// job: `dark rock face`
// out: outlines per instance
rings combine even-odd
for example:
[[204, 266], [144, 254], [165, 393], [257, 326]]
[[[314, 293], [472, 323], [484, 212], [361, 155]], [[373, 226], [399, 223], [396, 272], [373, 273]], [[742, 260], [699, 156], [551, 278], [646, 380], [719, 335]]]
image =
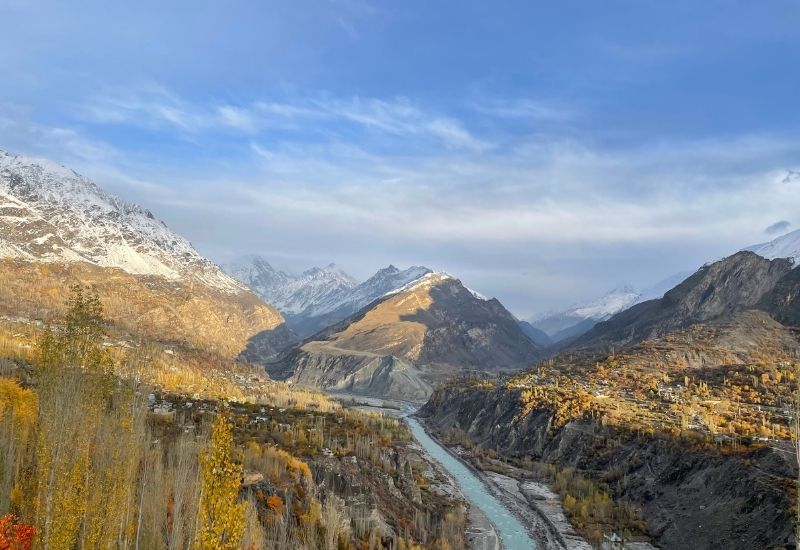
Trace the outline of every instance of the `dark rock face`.
[[546, 333], [532, 325], [526, 321], [518, 321], [518, 324], [523, 333], [532, 341], [539, 346], [545, 348], [552, 345], [553, 341]]
[[569, 344], [569, 349], [582, 349], [593, 348], [606, 351], [613, 347], [618, 348], [701, 322], [705, 322], [741, 311], [758, 307], [782, 279], [792, 271], [792, 262], [787, 259], [768, 260], [750, 252], [740, 252], [715, 263], [705, 266], [674, 288], [666, 293], [663, 298], [640, 303], [614, 316], [607, 321], [599, 323], [592, 329]]
[[419, 413], [430, 427], [440, 432], [456, 427], [464, 431], [476, 443], [510, 457], [525, 457], [580, 469], [597, 477], [610, 472], [618, 475], [622, 481], [610, 484], [614, 496], [631, 502], [641, 509], [656, 544], [663, 549], [712, 549], [751, 550], [757, 548], [777, 548], [793, 544], [791, 498], [779, 480], [796, 475], [797, 468], [788, 449], [761, 448], [746, 454], [730, 456], [683, 447], [671, 441], [654, 438], [623, 437], [593, 423], [575, 421], [553, 432], [551, 413], [540, 410], [519, 418], [519, 391], [508, 389], [485, 390], [453, 387], [437, 390]]
[[412, 315], [403, 316], [402, 320], [422, 323], [426, 329], [422, 350], [416, 362], [423, 364], [438, 364], [487, 370], [498, 369], [518, 369], [530, 366], [542, 356], [542, 347], [530, 340], [522, 331], [513, 315], [496, 299], [485, 300], [477, 298], [457, 280], [450, 279], [430, 288], [429, 293], [432, 303], [427, 309], [423, 309]]
[[260, 332], [249, 339], [244, 350], [240, 354], [238, 359], [257, 364], [262, 364], [276, 357], [283, 351], [299, 342], [299, 337], [291, 330], [287, 327], [286, 323], [282, 323], [274, 328]]
[[797, 328], [800, 327], [800, 267], [796, 267], [779, 280], [771, 291], [760, 302], [759, 307], [769, 313], [775, 319], [785, 325]]

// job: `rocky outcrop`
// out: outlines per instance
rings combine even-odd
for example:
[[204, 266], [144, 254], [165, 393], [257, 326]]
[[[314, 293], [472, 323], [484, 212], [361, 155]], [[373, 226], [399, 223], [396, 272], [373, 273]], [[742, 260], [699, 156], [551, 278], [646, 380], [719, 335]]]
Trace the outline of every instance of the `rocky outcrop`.
[[271, 376], [288, 381], [295, 384], [323, 389], [328, 391], [422, 402], [429, 396], [433, 389], [431, 384], [425, 380], [423, 373], [412, 364], [394, 356], [387, 355], [343, 353], [339, 350], [312, 343], [306, 349], [290, 359], [287, 365], [272, 365], [268, 370]]
[[770, 314], [773, 318], [785, 325], [797, 328], [800, 328], [800, 267], [796, 267], [780, 279], [769, 293], [762, 298], [759, 307]]
[[433, 430], [442, 433], [457, 427], [477, 444], [511, 458], [525, 457], [575, 468], [608, 482], [614, 496], [631, 502], [641, 510], [656, 544], [663, 549], [712, 549], [750, 550], [754, 548], [794, 547], [792, 531], [792, 502], [788, 489], [798, 470], [788, 449], [762, 447], [732, 455], [685, 445], [678, 442], [616, 431], [586, 422], [573, 422], [554, 430], [550, 411], [537, 410], [520, 417], [519, 390], [451, 387], [437, 390], [419, 414]]

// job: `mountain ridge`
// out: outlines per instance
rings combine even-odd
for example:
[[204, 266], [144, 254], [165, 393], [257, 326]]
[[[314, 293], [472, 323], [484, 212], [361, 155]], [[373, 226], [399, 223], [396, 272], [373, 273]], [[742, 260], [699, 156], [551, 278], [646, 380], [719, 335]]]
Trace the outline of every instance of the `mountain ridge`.
[[214, 263], [200, 255], [188, 241], [171, 230], [148, 210], [107, 193], [92, 181], [72, 170], [48, 160], [16, 155], [0, 150], [0, 257], [17, 258], [30, 261], [61, 262], [84, 261], [102, 267], [116, 267], [135, 275], [154, 275], [170, 280], [193, 280], [227, 293], [235, 294], [247, 291], [246, 287], [227, 275]]
[[292, 275], [275, 269], [263, 257], [253, 255], [223, 266], [230, 275], [248, 286], [261, 297], [276, 307], [285, 317], [287, 326], [302, 337], [307, 337], [354, 314], [377, 299], [408, 284], [412, 283], [432, 270], [416, 265], [402, 271], [393, 265], [378, 270], [372, 277], [360, 283], [332, 263], [324, 268], [313, 267], [298, 275]]
[[109, 320], [127, 332], [161, 342], [209, 350], [230, 357], [237, 356], [253, 335], [269, 330], [283, 333], [284, 321], [280, 313], [199, 253], [186, 239], [173, 232], [146, 209], [115, 197], [87, 178], [70, 169], [47, 160], [14, 155], [0, 150], [0, 263], [1, 267], [0, 310], [5, 314], [50, 322], [63, 314], [63, 298], [74, 284], [93, 287], [103, 303]]
[[792, 272], [793, 264], [787, 259], [770, 260], [748, 251], [742, 251], [721, 260], [706, 265], [658, 299], [639, 303], [596, 325], [591, 329], [568, 344], [567, 349], [576, 349], [596, 347], [607, 349], [617, 348], [646, 339], [663, 335], [670, 331], [685, 328], [693, 324], [708, 321], [748, 309], [757, 309], [775, 288], [779, 281]]
[[420, 401], [428, 397], [434, 384], [470, 372], [494, 372], [519, 369], [530, 365], [543, 355], [543, 349], [522, 332], [515, 317], [495, 299], [478, 298], [457, 279], [447, 274], [429, 272], [400, 290], [385, 294], [355, 314], [321, 331], [284, 353], [278, 361], [266, 361], [268, 373], [276, 378], [323, 389]]

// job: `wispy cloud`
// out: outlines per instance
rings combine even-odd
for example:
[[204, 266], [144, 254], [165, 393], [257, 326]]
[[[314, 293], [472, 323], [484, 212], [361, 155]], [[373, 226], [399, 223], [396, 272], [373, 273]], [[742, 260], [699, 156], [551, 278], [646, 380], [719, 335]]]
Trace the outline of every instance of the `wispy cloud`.
[[774, 235], [786, 232], [791, 227], [791, 223], [785, 220], [781, 220], [770, 225], [765, 229], [765, 233], [769, 235]]
[[558, 121], [562, 122], [572, 120], [578, 116], [575, 108], [557, 104], [556, 102], [549, 102], [527, 98], [512, 99], [490, 98], [485, 98], [469, 103], [472, 109], [480, 113], [497, 117], [523, 119], [538, 121]]
[[51, 154], [57, 151], [58, 157], [67, 161], [107, 162], [118, 156], [118, 150], [107, 143], [85, 136], [74, 128], [44, 125], [32, 121], [25, 115], [18, 112], [12, 114], [4, 113], [0, 108], [0, 134], [4, 139], [3, 146], [41, 154]]
[[[664, 143], [650, 150], [600, 151], [574, 145], [549, 148], [546, 153], [523, 147], [513, 151], [477, 159], [459, 155], [440, 155], [433, 158], [391, 159], [343, 145], [267, 148], [252, 142], [251, 147], [261, 165], [258, 180], [236, 186], [236, 193], [248, 203], [285, 221], [310, 219], [341, 232], [342, 239], [361, 239], [366, 226], [372, 237], [453, 246], [513, 246], [517, 247], [655, 245], [659, 243], [702, 243], [736, 247], [761, 230], [772, 219], [800, 208], [800, 189], [782, 184], [781, 159], [762, 160], [758, 148], [752, 151], [753, 138], [724, 142], [676, 143], [672, 154], [664, 156]], [[791, 148], [780, 140], [774, 140], [771, 148], [778, 152]], [[707, 159], [704, 167], [697, 164], [699, 158]]]
[[202, 104], [188, 101], [159, 86], [149, 86], [133, 93], [107, 94], [95, 98], [80, 110], [89, 121], [105, 124], [124, 124], [141, 126], [156, 130], [170, 129], [190, 135], [201, 133], [234, 132], [253, 135], [271, 129], [303, 128], [305, 132], [309, 131], [308, 124], [316, 124], [320, 130], [332, 126], [340, 132], [343, 124], [348, 124], [365, 131], [432, 141], [449, 148], [479, 151], [491, 147], [488, 143], [475, 137], [459, 120], [421, 108], [406, 98], [383, 99], [354, 97], [348, 98], [335, 98], [328, 95], [300, 98], [287, 101], [259, 100], [244, 104], [214, 103]]

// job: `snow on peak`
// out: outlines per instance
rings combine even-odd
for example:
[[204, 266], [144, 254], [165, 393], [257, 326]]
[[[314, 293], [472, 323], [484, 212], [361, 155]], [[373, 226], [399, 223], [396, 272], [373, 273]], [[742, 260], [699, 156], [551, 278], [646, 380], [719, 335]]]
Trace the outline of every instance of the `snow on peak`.
[[640, 299], [641, 294], [628, 286], [624, 286], [613, 290], [596, 300], [573, 308], [569, 311], [576, 316], [588, 319], [602, 320], [608, 318], [617, 313], [629, 307], [635, 303]]
[[298, 276], [274, 269], [263, 257], [251, 254], [223, 267], [229, 274], [249, 287], [283, 313], [296, 315], [306, 311], [337, 304], [346, 293], [357, 285], [357, 281], [334, 264], [330, 264], [324, 268], [312, 267]]
[[640, 301], [641, 293], [626, 285], [612, 290], [601, 297], [595, 300], [581, 304], [574, 305], [564, 310], [552, 310], [531, 318], [530, 322], [535, 325], [549, 319], [560, 318], [590, 319], [597, 321], [604, 320]]
[[115, 267], [137, 275], [152, 275], [174, 280], [190, 278], [227, 293], [238, 293], [246, 289], [197, 252], [187, 240], [171, 231], [148, 211], [138, 205], [121, 200], [105, 192], [93, 182], [72, 170], [48, 160], [14, 155], [0, 150], [0, 257], [13, 257], [33, 261], [87, 262], [103, 267]]
[[745, 249], [753, 252], [767, 259], [788, 258], [792, 259], [796, 264], [800, 263], [800, 229], [798, 229], [776, 238], [771, 241], [752, 246]]
[[452, 276], [444, 272], [439, 272], [427, 271], [420, 276], [399, 287], [386, 292], [383, 296], [389, 296], [393, 295], [418, 289], [418, 288], [429, 287], [439, 283], [444, 280], [453, 279]]

